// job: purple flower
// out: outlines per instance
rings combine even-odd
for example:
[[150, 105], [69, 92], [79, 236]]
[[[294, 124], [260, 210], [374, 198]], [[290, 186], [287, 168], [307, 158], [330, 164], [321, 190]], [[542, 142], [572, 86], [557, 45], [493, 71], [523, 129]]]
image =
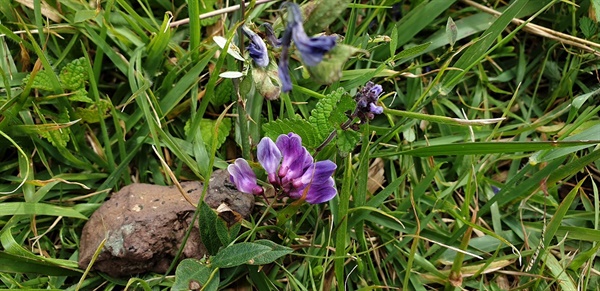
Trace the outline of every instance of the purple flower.
[[254, 173], [246, 160], [241, 158], [235, 160], [234, 164], [230, 164], [227, 169], [230, 174], [230, 181], [235, 184], [238, 190], [245, 193], [250, 193], [256, 195], [263, 193], [263, 188], [258, 185], [256, 177]]
[[304, 30], [302, 16], [299, 6], [291, 2], [288, 6], [288, 11], [289, 15], [288, 20], [288, 29], [291, 29], [293, 41], [300, 52], [303, 62], [309, 66], [315, 66], [322, 61], [324, 54], [330, 51], [336, 44], [336, 36], [328, 36], [308, 37]]
[[[258, 161], [265, 170], [270, 184], [280, 193], [296, 199], [303, 199], [312, 204], [322, 203], [331, 200], [337, 193], [334, 180], [332, 176], [337, 166], [329, 160], [314, 162], [313, 158], [308, 151], [302, 144], [301, 136], [293, 133], [279, 135], [276, 142], [266, 137], [259, 142], [257, 152]], [[231, 180], [240, 191], [255, 194], [263, 193], [262, 188], [257, 185], [256, 177], [247, 163], [244, 159], [237, 159], [233, 165], [229, 165], [228, 169]]]
[[289, 48], [291, 44], [291, 40], [293, 40], [298, 50], [305, 65], [310, 66], [317, 66], [323, 59], [324, 55], [332, 49], [336, 44], [336, 36], [325, 36], [309, 37], [305, 32], [303, 25], [302, 15], [299, 7], [296, 3], [284, 3], [288, 8], [288, 22], [281, 41], [282, 50], [279, 61], [279, 76], [282, 83], [282, 92], [289, 92], [292, 88], [291, 79], [289, 75]]
[[383, 113], [383, 107], [377, 105], [380, 96], [383, 92], [382, 86], [369, 81], [365, 85], [355, 96], [354, 98], [357, 103], [357, 106], [355, 110], [354, 115], [360, 119], [363, 123], [373, 119], [375, 115]]
[[250, 56], [259, 67], [267, 67], [269, 63], [269, 59], [266, 45], [262, 39], [254, 32], [245, 26], [242, 26], [243, 33], [247, 35], [250, 40], [250, 45], [249, 43], [248, 49]]
[[262, 138], [257, 147], [257, 157], [259, 162], [266, 171], [267, 173], [269, 182], [273, 184], [277, 181], [277, 171], [279, 167], [281, 161], [282, 155], [280, 151], [272, 140], [267, 137]]

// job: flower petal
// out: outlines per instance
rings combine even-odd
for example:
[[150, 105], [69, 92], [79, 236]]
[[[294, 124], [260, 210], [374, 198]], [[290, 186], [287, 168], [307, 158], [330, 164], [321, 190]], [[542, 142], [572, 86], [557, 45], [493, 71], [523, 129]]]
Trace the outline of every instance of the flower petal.
[[305, 198], [308, 203], [315, 204], [323, 203], [333, 199], [337, 193], [337, 189], [335, 187], [335, 181], [331, 176], [326, 183], [318, 185], [311, 185]]
[[278, 68], [278, 72], [279, 78], [281, 82], [282, 92], [288, 92], [292, 90], [292, 85], [291, 78], [289, 72], [289, 48], [291, 44], [292, 34], [292, 26], [288, 25], [282, 37], [281, 44], [282, 48], [281, 53], [279, 59]]
[[262, 39], [254, 32], [245, 26], [242, 26], [243, 32], [247, 35], [250, 40], [250, 45], [248, 46], [248, 50], [251, 57], [258, 66], [263, 67], [267, 67], [269, 63], [268, 51], [266, 45]]
[[337, 167], [336, 164], [329, 160], [325, 160], [323, 161], [319, 161], [315, 163], [307, 169], [301, 179], [303, 184], [322, 184], [326, 182], [332, 175]]
[[255, 175], [248, 163], [245, 159], [239, 158], [235, 160], [234, 164], [230, 164], [227, 169], [230, 174], [230, 181], [235, 184], [237, 189], [242, 192], [246, 193], [250, 193], [255, 195], [263, 193], [263, 189], [257, 184], [257, 180]]
[[370, 112], [372, 112], [374, 114], [379, 114], [383, 113], [383, 108], [382, 106], [378, 106], [373, 103], [371, 103], [369, 104], [370, 108]]
[[279, 167], [282, 158], [282, 154], [273, 141], [267, 137], [262, 138], [257, 147], [257, 157], [259, 162], [266, 171], [268, 175], [269, 182], [273, 184], [273, 183], [277, 182], [277, 171]]
[[304, 30], [302, 16], [299, 6], [293, 3], [287, 4], [289, 16], [288, 19], [289, 22], [287, 30], [292, 29], [292, 37], [297, 48], [300, 52], [303, 62], [309, 66], [315, 66], [322, 61], [324, 54], [330, 51], [336, 44], [336, 36], [326, 36], [308, 37]]

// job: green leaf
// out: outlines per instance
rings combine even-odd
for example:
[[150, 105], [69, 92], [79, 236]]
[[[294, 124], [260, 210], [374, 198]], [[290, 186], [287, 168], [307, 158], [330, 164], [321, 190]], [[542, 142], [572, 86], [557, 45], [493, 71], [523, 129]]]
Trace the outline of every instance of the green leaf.
[[253, 243], [269, 247], [272, 249], [268, 252], [256, 257], [251, 265], [261, 265], [268, 264], [275, 261], [277, 259], [293, 252], [293, 249], [275, 243], [269, 240], [258, 240]]
[[86, 71], [86, 61], [83, 57], [74, 60], [67, 64], [61, 71], [59, 77], [62, 88], [74, 91], [85, 88], [85, 84], [88, 79], [88, 75]]
[[261, 265], [270, 263], [283, 256], [292, 252], [292, 249], [287, 247], [281, 246], [269, 241], [260, 240], [253, 242], [243, 242], [229, 246], [223, 249], [213, 258], [212, 263], [213, 266], [221, 268], [229, 268], [245, 264], [254, 265]]
[[[219, 282], [219, 271], [215, 272], [215, 269], [207, 266], [200, 261], [195, 259], [186, 259], [181, 261], [177, 267], [175, 275], [175, 281], [172, 287], [171, 291], [197, 290], [214, 291], [218, 290]], [[210, 275], [214, 272], [215, 274], [212, 279]]]
[[222, 245], [228, 245], [233, 241], [234, 241], [238, 234], [241, 228], [241, 223], [235, 223], [235, 224], [228, 227], [226, 221], [220, 218], [216, 221], [215, 227], [216, 225], [216, 231], [220, 241], [221, 241]]
[[80, 23], [91, 19], [95, 17], [98, 13], [98, 11], [96, 10], [78, 10], [75, 14], [73, 21], [75, 23]]
[[453, 47], [457, 39], [458, 31], [457, 26], [451, 17], [448, 17], [447, 23], [446, 26], [446, 33], [450, 46]]
[[292, 132], [298, 134], [302, 139], [304, 145], [308, 148], [314, 148], [318, 146], [321, 142], [317, 133], [316, 128], [312, 124], [307, 121], [299, 117], [295, 119], [280, 119], [270, 122], [263, 124], [263, 130], [265, 131], [265, 135], [275, 141], [279, 135], [283, 134], [287, 134]]
[[358, 132], [351, 130], [337, 130], [337, 137], [336, 144], [339, 150], [342, 154], [346, 154], [354, 150], [359, 142], [361, 138], [360, 134]]
[[217, 107], [232, 101], [235, 94], [234, 88], [232, 80], [228, 79], [224, 79], [215, 89], [215, 93], [214, 97], [210, 99], [210, 103], [214, 106]]
[[15, 255], [0, 251], [0, 272], [5, 273], [10, 273], [23, 274], [30, 273], [43, 274], [49, 276], [76, 276], [81, 275], [81, 272], [74, 269], [67, 268], [41, 260]]
[[87, 217], [71, 208], [67, 207], [63, 207], [47, 204], [41, 203], [19, 202], [4, 202], [0, 204], [0, 216], [25, 215], [38, 215], [59, 216], [70, 217], [87, 220]]
[[467, 155], [504, 153], [527, 152], [566, 147], [571, 147], [598, 144], [600, 141], [561, 141], [559, 142], [488, 142], [466, 143], [460, 143], [437, 145], [424, 147], [412, 150], [390, 153], [392, 152], [383, 152], [372, 155], [378, 157], [398, 155], [407, 155], [423, 157], [432, 156]]
[[68, 97], [69, 100], [73, 102], [80, 102], [89, 103], [91, 104], [95, 102], [90, 98], [88, 97], [88, 93], [86, 89], [85, 88], [81, 88], [72, 92]]
[[[32, 84], [31, 88], [36, 89], [48, 91], [52, 91], [54, 88], [52, 83], [52, 79], [50, 75], [54, 73], [46, 70], [40, 70], [36, 74]], [[31, 76], [31, 74], [29, 74], [23, 79], [22, 84], [26, 84], [28, 83]]]
[[[216, 0], [202, 0], [204, 1], [200, 1], [200, 5], [199, 6], [200, 10], [200, 14], [204, 14], [215, 10], [214, 4], [215, 6]], [[214, 24], [218, 21], [219, 17], [215, 16], [213, 17], [202, 19], [200, 19], [200, 25], [203, 26], [209, 26]]]
[[[204, 119], [200, 120], [199, 129], [206, 148], [210, 148], [212, 145], [213, 138], [217, 138], [217, 148], [219, 148], [225, 141], [231, 130], [232, 124], [230, 118], [224, 118], [219, 125], [218, 130], [217, 137], [214, 136], [215, 128], [217, 124], [216, 120], [208, 119]], [[191, 120], [187, 121], [184, 130], [189, 133], [190, 128]]]
[[589, 39], [590, 38], [596, 33], [597, 29], [596, 23], [588, 17], [584, 16], [579, 19], [579, 27], [584, 36]]
[[209, 254], [213, 255], [217, 254], [221, 245], [217, 232], [216, 225], [218, 219], [216, 213], [206, 203], [202, 203], [200, 208], [199, 217], [200, 233], [203, 244], [205, 245]]
[[[333, 117], [331, 112], [337, 111], [336, 109], [337, 105], [341, 98], [346, 92], [343, 88], [338, 88], [337, 90], [329, 94], [324, 98], [320, 99], [313, 110], [311, 111], [311, 115], [308, 120], [312, 124], [316, 131], [320, 140], [324, 140], [330, 134], [334, 127], [330, 122], [330, 117]], [[341, 124], [349, 118], [346, 117], [341, 120]], [[339, 120], [339, 115], [335, 117]], [[346, 116], [343, 114], [343, 110], [341, 115]]]
[[431, 45], [431, 42], [426, 42], [428, 43], [425, 43], [414, 46], [409, 47], [404, 50], [398, 54], [394, 56], [393, 60], [394, 62], [402, 59], [406, 59], [411, 58], [422, 53], [424, 51]]

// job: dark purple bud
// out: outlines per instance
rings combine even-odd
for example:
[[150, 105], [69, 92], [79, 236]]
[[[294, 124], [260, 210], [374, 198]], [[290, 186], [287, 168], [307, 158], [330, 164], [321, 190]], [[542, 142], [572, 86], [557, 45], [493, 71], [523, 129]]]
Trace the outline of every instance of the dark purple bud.
[[249, 43], [248, 49], [250, 56], [259, 67], [267, 67], [269, 63], [268, 51], [266, 45], [260, 36], [259, 36], [251, 30], [245, 26], [242, 27], [243, 32], [247, 35], [250, 40], [250, 45]]
[[256, 176], [246, 160], [241, 158], [235, 160], [234, 164], [230, 164], [227, 169], [230, 174], [230, 181], [235, 184], [238, 190], [245, 193], [250, 193], [256, 195], [263, 194], [263, 188], [258, 185], [257, 182]]

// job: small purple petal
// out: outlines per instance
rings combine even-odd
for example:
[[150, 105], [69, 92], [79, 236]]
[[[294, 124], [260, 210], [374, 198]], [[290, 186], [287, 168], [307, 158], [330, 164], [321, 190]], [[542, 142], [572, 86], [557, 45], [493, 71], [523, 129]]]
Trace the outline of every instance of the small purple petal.
[[248, 46], [248, 50], [251, 57], [254, 61], [259, 67], [267, 67], [269, 63], [269, 59], [266, 45], [260, 36], [259, 36], [251, 30], [245, 26], [242, 27], [243, 32], [247, 35], [250, 40], [250, 45]]
[[315, 163], [306, 170], [304, 174], [301, 178], [302, 184], [321, 184], [328, 180], [327, 179], [331, 177], [337, 167], [336, 164], [329, 160], [325, 160], [323, 161], [319, 161]]
[[250, 193], [256, 195], [263, 193], [263, 189], [257, 184], [257, 180], [255, 175], [248, 163], [245, 159], [239, 158], [235, 160], [234, 164], [230, 164], [227, 169], [230, 174], [230, 181], [235, 184], [238, 190], [245, 193]]
[[337, 194], [337, 190], [335, 187], [335, 181], [331, 176], [325, 183], [316, 185], [314, 184], [311, 185], [305, 198], [308, 203], [315, 204], [323, 203], [328, 201], [332, 199]]
[[300, 158], [304, 158], [304, 153], [306, 150], [302, 145], [302, 141], [300, 136], [294, 133], [290, 133], [287, 135], [280, 135], [276, 141], [276, 145], [282, 153], [283, 158], [281, 166], [278, 173], [280, 177], [286, 176], [291, 166], [296, 160]]
[[269, 182], [274, 184], [277, 180], [277, 171], [279, 167], [282, 158], [282, 154], [273, 141], [267, 137], [262, 138], [257, 147], [257, 157], [259, 162], [266, 171], [268, 175]]
[[292, 90], [292, 85], [291, 78], [289, 72], [289, 48], [291, 44], [292, 36], [292, 29], [290, 25], [288, 25], [282, 37], [281, 42], [282, 50], [279, 59], [278, 68], [278, 72], [279, 78], [281, 82], [281, 86], [282, 92], [288, 92]]
[[383, 91], [383, 89], [381, 85], [377, 84], [370, 89], [370, 94], [372, 94], [374, 96], [379, 96]]
[[373, 103], [371, 103], [369, 104], [370, 108], [370, 112], [372, 112], [374, 114], [379, 114], [383, 113], [383, 108], [382, 106], [378, 106]]

